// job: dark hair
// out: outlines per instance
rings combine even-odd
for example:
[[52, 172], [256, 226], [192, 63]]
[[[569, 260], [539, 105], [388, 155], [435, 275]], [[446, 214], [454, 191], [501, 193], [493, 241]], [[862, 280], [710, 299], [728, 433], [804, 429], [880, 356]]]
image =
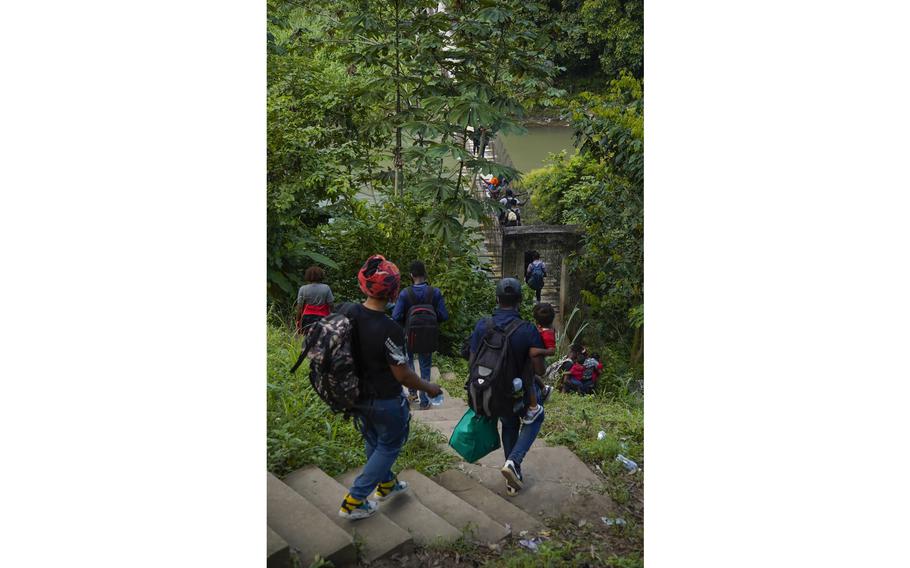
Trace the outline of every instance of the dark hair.
[[555, 313], [551, 304], [547, 303], [539, 303], [534, 306], [532, 314], [536, 322], [542, 326], [547, 327], [551, 326], [555, 317]]
[[599, 361], [600, 361], [600, 357], [599, 353], [592, 353], [591, 356], [593, 358]]
[[532, 258], [533, 260], [537, 260], [540, 259], [540, 253], [537, 251], [533, 251]]
[[411, 263], [410, 268], [410, 272], [412, 276], [417, 277], [427, 277], [425, 265], [422, 261], [416, 260]]
[[511, 197], [515, 196], [514, 195], [514, 191], [513, 193], [512, 189], [507, 189], [506, 192], [506, 196]]
[[311, 265], [305, 272], [304, 277], [306, 281], [311, 283], [320, 282], [324, 280], [325, 276], [325, 271], [320, 267], [315, 265]]

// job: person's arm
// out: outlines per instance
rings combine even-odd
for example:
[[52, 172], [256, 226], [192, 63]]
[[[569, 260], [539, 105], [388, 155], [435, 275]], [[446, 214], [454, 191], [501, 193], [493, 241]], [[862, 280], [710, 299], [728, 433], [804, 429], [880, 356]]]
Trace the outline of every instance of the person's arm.
[[403, 323], [405, 312], [406, 314], [405, 305], [406, 300], [404, 294], [400, 294], [395, 304], [391, 318], [396, 322]]
[[436, 293], [438, 294], [437, 315], [439, 322], [444, 322], [449, 319], [449, 315], [446, 308], [443, 296], [440, 289], [436, 288]]
[[555, 348], [540, 348], [532, 347], [529, 351], [529, 356], [533, 358], [548, 357], [555, 355], [556, 351]]
[[298, 294], [293, 307], [295, 315], [299, 317], [306, 305], [305, 300], [304, 287], [301, 287], [298, 292]]
[[430, 397], [436, 397], [442, 392], [440, 387], [433, 383], [422, 380], [413, 370], [409, 365], [395, 364], [390, 364], [389, 366], [394, 377], [399, 383], [406, 387], [423, 391], [427, 393]]

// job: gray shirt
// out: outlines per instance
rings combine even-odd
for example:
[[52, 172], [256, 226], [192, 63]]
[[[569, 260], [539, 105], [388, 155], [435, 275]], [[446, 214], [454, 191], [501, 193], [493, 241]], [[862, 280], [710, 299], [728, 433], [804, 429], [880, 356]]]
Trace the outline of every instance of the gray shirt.
[[329, 286], [322, 283], [313, 283], [302, 286], [299, 290], [297, 298], [297, 304], [302, 306], [303, 304], [318, 305], [333, 303], [334, 299], [333, 295]]

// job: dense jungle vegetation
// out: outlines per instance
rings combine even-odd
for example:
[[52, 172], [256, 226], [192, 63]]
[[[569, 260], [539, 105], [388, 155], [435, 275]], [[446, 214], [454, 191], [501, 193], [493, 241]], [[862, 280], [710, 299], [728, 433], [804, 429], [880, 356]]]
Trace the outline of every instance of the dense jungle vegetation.
[[[309, 387], [305, 369], [292, 376], [287, 371], [300, 346], [289, 330], [291, 307], [308, 265], [322, 265], [337, 301], [362, 299], [355, 275], [367, 256], [379, 252], [395, 262], [405, 274], [412, 259], [425, 260], [432, 284], [443, 290], [451, 319], [441, 326], [443, 353], [456, 353], [477, 320], [494, 309], [494, 287], [479, 257], [480, 225], [496, 205], [475, 199], [468, 189], [477, 174], [514, 178], [530, 195], [540, 223], [583, 225], [583, 245], [570, 260], [573, 278], [582, 284], [582, 304], [573, 319], [582, 323], [580, 341], [601, 354], [605, 367], [594, 397], [554, 394], [542, 435], [553, 443], [564, 444], [603, 476], [604, 487], [630, 524], [625, 527], [580, 527], [570, 520], [547, 527], [553, 532], [538, 554], [526, 551], [514, 540], [499, 552], [467, 545], [419, 552], [438, 561], [465, 559], [478, 566], [577, 565], [595, 560], [605, 566], [642, 566], [643, 476], [629, 476], [614, 459], [620, 451], [643, 464], [642, 360], [643, 300], [643, 99], [642, 2], [617, 0], [491, 0], [446, 2], [444, 12], [428, 0], [344, 0], [340, 2], [268, 0], [267, 259], [269, 317], [268, 340], [268, 467], [279, 475], [311, 463], [334, 475], [364, 462], [358, 435], [350, 422], [331, 414]], [[500, 133], [521, 134], [526, 120], [541, 117], [559, 119], [574, 129], [577, 153], [552, 156], [549, 166], [520, 173], [467, 152], [464, 142], [471, 130], [482, 148]], [[451, 466], [452, 457], [437, 448], [442, 436], [416, 424], [395, 468], [413, 467], [430, 475]], [[463, 360], [440, 355], [435, 364], [454, 373], [443, 385], [457, 397], [467, 367]], [[527, 319], [533, 302], [529, 293], [521, 309]], [[564, 336], [558, 344], [565, 351], [569, 342]]]
[[570, 123], [576, 134], [578, 155], [554, 158], [552, 166], [529, 173], [524, 181], [543, 222], [585, 225], [584, 245], [572, 265], [585, 287], [583, 315], [588, 324], [586, 336], [606, 339], [604, 347], [634, 365], [641, 360], [643, 309], [642, 240], [643, 131], [642, 110], [642, 2], [616, 0], [506, 1], [450, 2], [439, 12], [437, 3], [425, 0], [316, 2], [268, 0], [268, 237], [268, 299], [273, 312], [285, 317], [307, 266], [316, 263], [328, 270], [328, 282], [338, 299], [358, 299], [355, 272], [367, 256], [379, 251], [405, 269], [414, 258], [425, 260], [433, 284], [443, 289], [453, 319], [442, 327], [445, 351], [458, 346], [476, 320], [493, 307], [492, 287], [476, 254], [479, 224], [492, 207], [465, 191], [475, 175], [486, 173], [514, 178], [522, 174], [469, 153], [462, 142], [472, 128], [483, 147], [500, 132], [521, 133], [523, 120], [538, 113], [554, 113]]

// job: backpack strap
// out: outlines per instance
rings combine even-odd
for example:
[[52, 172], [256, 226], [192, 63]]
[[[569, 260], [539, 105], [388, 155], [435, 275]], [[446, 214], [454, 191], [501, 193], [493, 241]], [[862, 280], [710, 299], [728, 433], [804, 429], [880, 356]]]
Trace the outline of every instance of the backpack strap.
[[294, 374], [299, 367], [305, 359], [313, 343], [312, 336], [308, 335], [305, 347], [301, 352], [298, 358], [295, 363], [290, 370], [290, 374]]
[[485, 323], [485, 329], [484, 334], [486, 334], [493, 330], [495, 327], [495, 323], [492, 317], [487, 317]]
[[506, 337], [509, 338], [518, 328], [522, 323], [526, 323], [520, 318], [515, 318], [505, 329]]

